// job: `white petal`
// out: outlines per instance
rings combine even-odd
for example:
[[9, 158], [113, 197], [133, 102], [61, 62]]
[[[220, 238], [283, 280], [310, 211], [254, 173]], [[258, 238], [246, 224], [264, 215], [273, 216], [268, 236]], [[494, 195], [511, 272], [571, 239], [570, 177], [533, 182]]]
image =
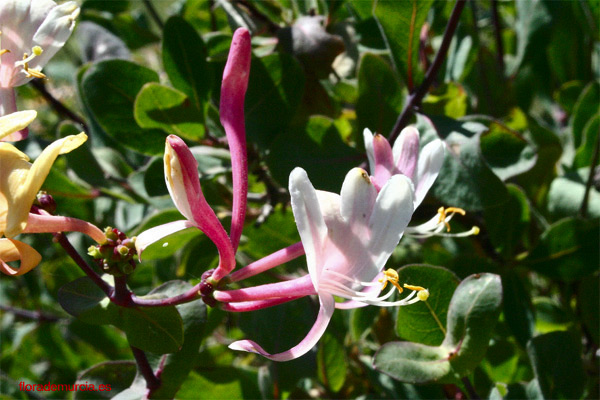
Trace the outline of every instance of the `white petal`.
[[374, 136], [371, 131], [366, 127], [363, 132], [364, 143], [368, 159], [369, 165], [369, 169], [372, 175], [375, 173], [375, 158], [373, 144], [373, 140]]
[[445, 146], [443, 141], [437, 139], [425, 145], [420, 154], [416, 180], [415, 178], [416, 188], [414, 208], [416, 209], [420, 204], [435, 181], [444, 162]]
[[[402, 175], [394, 175], [381, 190], [378, 196], [369, 225], [372, 230], [372, 234], [370, 242], [370, 246], [374, 259], [375, 265], [381, 270], [399, 241], [412, 216], [413, 210], [413, 190], [411, 181], [406, 177]], [[362, 276], [359, 280], [370, 281], [376, 274]]]
[[306, 254], [308, 270], [315, 289], [318, 290], [318, 284], [323, 266], [322, 259], [323, 246], [327, 237], [327, 228], [319, 204], [316, 192], [304, 170], [300, 168], [296, 168], [290, 173], [289, 184], [289, 190], [291, 197], [291, 203], [293, 212], [304, 249]]
[[327, 327], [335, 309], [335, 305], [333, 296], [327, 294], [319, 295], [320, 309], [315, 323], [305, 338], [300, 343], [289, 350], [278, 354], [269, 354], [260, 346], [254, 342], [249, 340], [243, 340], [235, 342], [229, 345], [229, 349], [251, 352], [262, 355], [267, 358], [276, 361], [287, 361], [295, 359], [305, 354], [313, 348], [318, 342], [324, 333]]
[[70, 36], [75, 24], [75, 20], [79, 14], [79, 8], [75, 2], [71, 1], [62, 4], [52, 9], [33, 37], [33, 42], [43, 48], [43, 53], [39, 56], [33, 59], [29, 66], [32, 68], [42, 68], [56, 53], [65, 43]]
[[352, 225], [356, 224], [367, 225], [377, 197], [377, 191], [371, 181], [368, 174], [362, 168], [353, 168], [346, 176], [341, 191], [341, 215], [348, 224]]
[[141, 255], [145, 248], [150, 245], [163, 238], [172, 234], [191, 227], [195, 227], [192, 221], [184, 220], [179, 220], [157, 226], [149, 229], [137, 235], [135, 245], [140, 261], [141, 259]]

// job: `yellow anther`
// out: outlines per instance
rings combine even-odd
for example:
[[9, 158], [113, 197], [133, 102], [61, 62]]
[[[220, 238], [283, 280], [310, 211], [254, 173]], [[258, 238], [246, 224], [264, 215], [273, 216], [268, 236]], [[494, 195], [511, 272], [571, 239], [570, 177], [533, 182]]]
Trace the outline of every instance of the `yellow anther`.
[[404, 284], [404, 287], [410, 290], [416, 291], [417, 293], [417, 298], [422, 301], [424, 301], [428, 299], [429, 295], [429, 291], [425, 288], [419, 286]]
[[34, 46], [32, 49], [33, 54], [37, 56], [39, 56], [43, 53], [43, 49], [39, 46]]
[[383, 283], [382, 289], [380, 290], [384, 290], [387, 285], [388, 281], [398, 289], [399, 293], [402, 293], [403, 291], [402, 287], [399, 284], [399, 277], [397, 271], [396, 271], [392, 269], [389, 269], [383, 272], [384, 276], [384, 278], [379, 279], [379, 282]]
[[444, 223], [448, 232], [451, 230], [450, 225], [446, 220], [448, 216], [448, 214], [452, 214], [458, 213], [462, 215], [462, 216], [466, 215], [466, 211], [460, 208], [456, 207], [449, 207], [447, 208], [441, 207], [438, 209], [439, 219], [439, 223]]
[[6, 49], [0, 49], [0, 56], [7, 53], [10, 53], [10, 50]]
[[422, 291], [426, 290], [426, 289], [420, 286], [411, 285], [407, 284], [404, 284], [403, 286], [408, 289], [410, 290], [419, 291], [417, 292]]

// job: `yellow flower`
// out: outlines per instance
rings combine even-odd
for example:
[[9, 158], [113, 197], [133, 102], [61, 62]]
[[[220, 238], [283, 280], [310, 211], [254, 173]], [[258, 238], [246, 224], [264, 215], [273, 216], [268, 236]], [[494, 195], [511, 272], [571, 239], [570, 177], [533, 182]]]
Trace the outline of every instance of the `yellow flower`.
[[0, 233], [7, 237], [13, 237], [22, 232], [26, 225], [29, 211], [42, 185], [58, 155], [67, 153], [78, 147], [88, 139], [84, 132], [77, 135], [72, 135], [56, 141], [46, 147], [33, 164], [29, 163], [29, 157], [8, 143], [0, 143], [0, 192], [4, 195], [6, 204], [5, 215], [0, 220]]
[[[28, 245], [11, 238], [21, 233], [26, 227], [30, 209], [42, 185], [58, 155], [67, 153], [80, 146], [88, 137], [83, 133], [57, 140], [45, 148], [33, 164], [29, 163], [29, 157], [9, 143], [0, 142], [0, 236], [7, 236], [0, 239], [0, 272], [14, 276], [23, 274], [34, 268], [41, 260], [40, 254]], [[23, 111], [0, 117], [0, 139], [26, 127], [36, 116], [36, 111]], [[6, 263], [20, 260], [20, 269], [15, 269]]]

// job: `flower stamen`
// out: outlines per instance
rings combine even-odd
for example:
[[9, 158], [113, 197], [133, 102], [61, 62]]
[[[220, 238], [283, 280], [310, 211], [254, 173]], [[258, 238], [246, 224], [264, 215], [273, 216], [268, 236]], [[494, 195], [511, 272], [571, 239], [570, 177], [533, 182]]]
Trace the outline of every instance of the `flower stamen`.
[[24, 53], [23, 59], [15, 64], [17, 66], [23, 65], [23, 69], [26, 74], [27, 78], [33, 77], [38, 78], [46, 78], [46, 75], [42, 73], [40, 69], [29, 68], [29, 62], [31, 62], [35, 57], [39, 56], [43, 53], [43, 49], [39, 46], [34, 46], [32, 49], [32, 54]]
[[397, 271], [396, 271], [392, 269], [389, 269], [383, 272], [384, 276], [383, 278], [379, 279], [379, 282], [384, 284], [383, 285], [381, 291], [383, 291], [387, 285], [388, 281], [398, 289], [399, 293], [403, 293], [403, 289], [399, 284], [399, 277]]

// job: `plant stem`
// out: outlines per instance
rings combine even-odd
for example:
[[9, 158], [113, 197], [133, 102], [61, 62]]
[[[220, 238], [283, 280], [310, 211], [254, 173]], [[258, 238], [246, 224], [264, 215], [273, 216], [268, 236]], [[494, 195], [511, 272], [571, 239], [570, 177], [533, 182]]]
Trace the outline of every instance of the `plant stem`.
[[496, 57], [498, 65], [502, 72], [502, 76], [504, 76], [505, 67], [504, 62], [504, 54], [502, 38], [501, 33], [501, 27], [498, 12], [498, 0], [491, 0], [491, 14], [492, 22], [494, 29], [494, 34], [496, 42]]
[[586, 218], [587, 216], [589, 200], [589, 193], [594, 180], [595, 166], [598, 164], [600, 151], [600, 134], [596, 140], [596, 144], [594, 152], [590, 166], [590, 170], [586, 184], [585, 188], [584, 197], [581, 205], [579, 214], [582, 218]]
[[164, 28], [164, 25], [157, 12], [150, 0], [143, 0], [143, 2], [145, 6], [152, 18], [161, 30], [165, 29]]
[[116, 304], [123, 307], [130, 307], [132, 304], [132, 295], [131, 291], [127, 288], [127, 276], [120, 276], [115, 278], [115, 289], [114, 294], [111, 300]]
[[0, 309], [4, 311], [9, 312], [13, 314], [18, 317], [34, 320], [41, 323], [48, 322], [55, 322], [61, 320], [62, 318], [58, 316], [39, 311], [33, 311], [16, 308], [11, 306], [5, 305], [0, 304]]
[[86, 262], [77, 252], [73, 246], [71, 245], [66, 236], [62, 233], [57, 233], [53, 235], [55, 239], [63, 248], [72, 259], [93, 282], [111, 299], [114, 293], [114, 288], [112, 287], [99, 276]]
[[461, 380], [465, 387], [468, 393], [470, 399], [479, 400], [482, 398], [478, 395], [470, 381], [468, 377], [462, 377]]
[[457, 26], [463, 9], [467, 0], [457, 0], [454, 7], [443, 35], [442, 43], [435, 57], [433, 62], [427, 71], [424, 79], [415, 92], [410, 95], [388, 138], [392, 146], [400, 132], [408, 123], [414, 112], [415, 107], [419, 106], [441, 67], [446, 56], [448, 49]]
[[52, 107], [57, 112], [61, 115], [66, 117], [79, 124], [82, 126], [84, 131], [89, 132], [88, 127], [85, 121], [73, 111], [66, 106], [59, 100], [54, 97], [46, 88], [45, 84], [39, 80], [35, 79], [29, 82], [42, 96], [45, 100], [49, 102]]
[[[480, 43], [479, 37], [478, 16], [478, 12], [477, 5], [475, 0], [469, 0], [471, 7], [473, 19], [473, 27], [474, 31], [473, 38], [473, 43], [477, 50], [478, 56], [480, 60], [483, 60], [483, 56]], [[484, 62], [478, 62], [478, 69], [484, 94], [483, 98], [485, 99], [486, 106], [486, 110], [491, 108], [493, 104], [490, 95], [491, 92], [489, 82], [487, 78], [486, 69]]]
[[149, 363], [146, 355], [141, 349], [131, 346], [130, 347], [137, 364], [139, 372], [143, 376], [146, 381], [146, 385], [147, 389], [151, 392], [159, 388], [161, 384], [161, 382], [155, 375]]

